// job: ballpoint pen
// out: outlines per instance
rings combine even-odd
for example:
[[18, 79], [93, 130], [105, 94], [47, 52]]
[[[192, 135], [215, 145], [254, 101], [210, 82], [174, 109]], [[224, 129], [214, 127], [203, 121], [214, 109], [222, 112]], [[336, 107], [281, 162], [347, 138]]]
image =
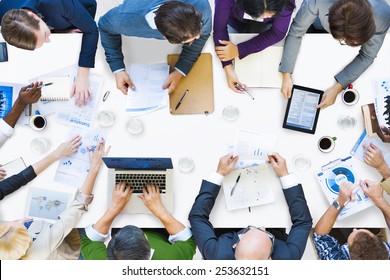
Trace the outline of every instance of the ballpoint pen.
[[180, 99], [178, 103], [175, 108], [176, 111], [178, 108], [179, 108], [183, 101], [189, 91], [188, 88], [184, 93], [182, 97]]
[[231, 190], [230, 196], [232, 196], [237, 185], [240, 179], [241, 173], [240, 173], [237, 178], [235, 183], [232, 189]]
[[[38, 88], [40, 88], [52, 85], [55, 83], [52, 82], [48, 82], [50, 83], [43, 84], [38, 86]], [[30, 90], [33, 88], [30, 86], [28, 86], [26, 90]]]
[[254, 98], [243, 86], [238, 83], [236, 83], [234, 84], [237, 89], [244, 92], [249, 95], [252, 99], [253, 101], [254, 99]]

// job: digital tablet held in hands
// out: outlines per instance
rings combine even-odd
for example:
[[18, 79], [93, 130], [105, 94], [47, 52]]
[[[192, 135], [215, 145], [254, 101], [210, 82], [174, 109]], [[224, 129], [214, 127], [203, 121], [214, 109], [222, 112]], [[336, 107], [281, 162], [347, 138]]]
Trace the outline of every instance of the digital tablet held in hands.
[[0, 62], [4, 62], [8, 61], [8, 55], [7, 46], [5, 42], [0, 42]]
[[283, 124], [283, 128], [290, 129], [307, 133], [314, 134], [315, 132], [319, 115], [320, 109], [315, 108], [320, 102], [322, 98], [324, 91], [319, 90], [296, 85], [294, 85], [292, 89], [292, 94], [288, 101]]

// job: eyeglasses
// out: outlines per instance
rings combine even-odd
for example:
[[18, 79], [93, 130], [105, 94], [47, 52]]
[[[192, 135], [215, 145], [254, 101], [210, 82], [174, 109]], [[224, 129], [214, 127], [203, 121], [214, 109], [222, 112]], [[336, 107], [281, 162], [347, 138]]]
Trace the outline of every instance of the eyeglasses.
[[267, 234], [270, 239], [272, 243], [270, 253], [268, 258], [272, 256], [274, 245], [275, 240], [275, 236], [271, 233], [258, 227], [253, 226], [249, 225], [248, 227], [241, 230], [237, 233], [239, 237], [239, 242], [238, 240], [237, 245], [241, 240], [244, 235], [250, 230], [254, 229], [258, 230]]

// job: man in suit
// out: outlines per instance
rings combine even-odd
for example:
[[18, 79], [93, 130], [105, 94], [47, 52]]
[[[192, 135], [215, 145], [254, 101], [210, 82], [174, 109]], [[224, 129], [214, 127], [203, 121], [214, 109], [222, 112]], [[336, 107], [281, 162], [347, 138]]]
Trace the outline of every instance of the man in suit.
[[128, 87], [135, 91], [135, 87], [125, 69], [124, 58], [122, 51], [121, 40], [121, 35], [159, 39], [161, 40], [166, 39], [173, 44], [182, 44], [183, 46], [179, 59], [175, 66], [175, 70], [170, 74], [162, 87], [171, 93], [176, 87], [182, 77], [187, 75], [200, 54], [211, 32], [211, 9], [208, 0], [185, 0], [179, 1], [157, 0], [146, 1], [140, 0], [124, 0], [123, 4], [110, 10], [100, 18], [98, 25], [101, 36], [101, 41], [105, 51], [106, 59], [112, 71], [115, 75], [117, 88], [121, 90], [123, 94], [127, 94]]
[[269, 156], [269, 160], [272, 165], [274, 171], [281, 181], [284, 193], [290, 212], [292, 223], [291, 229], [285, 240], [276, 239], [270, 232], [266, 231], [264, 227], [258, 227], [250, 226], [238, 232], [230, 232], [217, 237], [213, 226], [209, 220], [209, 216], [211, 212], [220, 189], [223, 178], [232, 171], [239, 157], [233, 157], [230, 155], [226, 155], [220, 159], [217, 170], [211, 174], [208, 180], [203, 180], [200, 191], [190, 212], [189, 219], [196, 243], [204, 259], [222, 259], [235, 260], [250, 259], [254, 260], [269, 259], [299, 259], [302, 257], [312, 225], [312, 219], [307, 205], [302, 187], [297, 181], [294, 174], [289, 174], [287, 168], [285, 160], [279, 154], [275, 153]]
[[390, 25], [390, 8], [385, 0], [304, 0], [290, 27], [288, 35], [285, 42], [283, 54], [279, 70], [283, 75], [282, 89], [281, 90], [285, 98], [290, 98], [293, 83], [292, 78], [292, 74], [299, 51], [302, 38], [310, 27], [313, 31], [328, 32], [343, 45], [354, 46], [361, 46], [360, 50], [356, 57], [342, 70], [334, 77], [336, 82], [332, 87], [326, 90], [318, 107], [323, 108], [332, 105], [335, 101], [338, 94], [350, 84], [356, 80], [373, 62], [382, 45], [388, 29]]
[[80, 106], [86, 104], [88, 99], [92, 99], [92, 93], [89, 86], [89, 69], [94, 67], [95, 57], [99, 34], [97, 26], [94, 19], [97, 5], [95, 0], [2, 0], [0, 3], [0, 10], [1, 32], [4, 38], [9, 44], [19, 48], [30, 50], [34, 50], [41, 47], [45, 43], [50, 43], [50, 36], [52, 31], [60, 32], [69, 31], [83, 33], [78, 65], [79, 66], [75, 82], [72, 91], [72, 96], [75, 96], [75, 103]]

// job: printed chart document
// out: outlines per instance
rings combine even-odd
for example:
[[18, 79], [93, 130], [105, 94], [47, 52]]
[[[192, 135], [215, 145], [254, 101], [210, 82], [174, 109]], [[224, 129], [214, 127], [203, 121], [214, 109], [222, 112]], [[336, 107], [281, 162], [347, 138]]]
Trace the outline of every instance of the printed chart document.
[[90, 165], [90, 160], [89, 151], [90, 149], [94, 150], [101, 139], [106, 139], [107, 134], [105, 130], [97, 128], [84, 129], [70, 128], [67, 139], [71, 139], [79, 134], [82, 138], [82, 143], [77, 152], [71, 155], [66, 157], [62, 157], [59, 162], [55, 176], [54, 181], [66, 184], [77, 188], [81, 187], [89, 171]]
[[271, 170], [269, 164], [262, 164], [262, 165], [241, 169], [235, 170], [227, 175], [225, 177], [222, 185], [226, 201], [227, 209], [232, 210], [255, 206], [272, 203], [275, 201], [275, 197], [273, 189], [276, 187], [274, 185], [276, 177]]
[[68, 101], [63, 103], [58, 109], [56, 116], [56, 118], [59, 122], [80, 128], [91, 128], [97, 111], [97, 107], [100, 99], [101, 89], [103, 84], [103, 80], [100, 76], [96, 75], [90, 75], [89, 78], [90, 86], [92, 93], [92, 99], [88, 101], [85, 106], [78, 107], [75, 103], [74, 97]]
[[162, 63], [158, 64], [131, 64], [127, 70], [136, 88], [136, 91], [128, 90], [125, 111], [135, 116], [150, 112], [159, 109], [168, 105], [168, 90], [163, 90], [162, 86], [165, 82], [169, 74], [169, 65]]
[[345, 181], [348, 181], [355, 185], [355, 191], [356, 201], [350, 201], [342, 210], [336, 220], [340, 220], [374, 205], [373, 203], [359, 186], [359, 180], [358, 173], [355, 169], [355, 159], [351, 156], [347, 156], [349, 157], [337, 159], [323, 166], [315, 172], [322, 190], [330, 204], [338, 197], [340, 184]]
[[385, 143], [376, 135], [372, 137], [368, 137], [366, 130], [364, 130], [362, 134], [359, 138], [352, 150], [351, 153], [353, 156], [362, 161], [364, 161], [364, 156], [366, 149], [362, 146], [364, 145], [369, 146], [371, 142], [372, 143], [377, 147], [380, 149], [384, 158], [386, 163], [390, 166], [390, 143]]
[[237, 163], [234, 168], [236, 169], [259, 165], [265, 163], [268, 159], [268, 155], [273, 152], [276, 141], [276, 136], [271, 135], [242, 129], [237, 129], [235, 137], [235, 144], [228, 147], [228, 152], [234, 154], [234, 156], [239, 156], [239, 159]]
[[388, 128], [390, 128], [390, 91], [389, 93], [390, 87], [390, 78], [382, 78], [384, 79], [379, 79], [374, 81], [373, 83], [374, 87], [374, 102], [376, 114], [377, 119], [380, 127], [384, 126]]

